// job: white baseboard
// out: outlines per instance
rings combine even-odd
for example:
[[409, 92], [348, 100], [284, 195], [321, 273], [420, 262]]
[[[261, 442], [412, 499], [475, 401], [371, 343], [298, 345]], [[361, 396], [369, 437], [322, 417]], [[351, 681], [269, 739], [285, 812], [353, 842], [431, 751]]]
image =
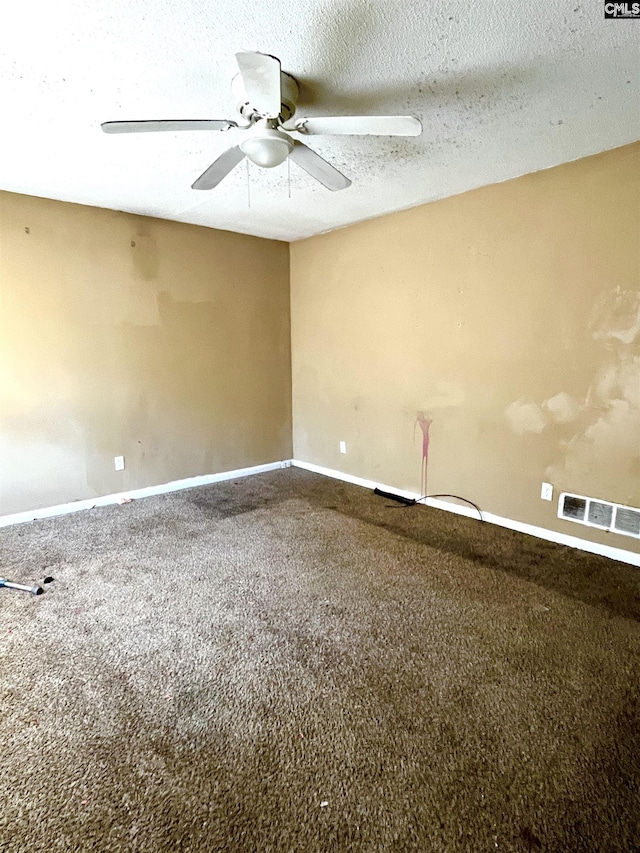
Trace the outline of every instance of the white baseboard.
[[[421, 497], [418, 493], [399, 489], [374, 481], [298, 460], [291, 459], [223, 472], [192, 477], [167, 483], [79, 501], [7, 515], [0, 517], [0, 528], [7, 526], [119, 503], [128, 499], [132, 500], [249, 476], [292, 466], [297, 467], [372, 490], [377, 487], [387, 492], [415, 500]], [[623, 549], [601, 544], [503, 517], [482, 511], [484, 521], [545, 540], [640, 567], [640, 555]], [[429, 506], [473, 518], [479, 518], [475, 509], [435, 498], [427, 498], [419, 502]]]
[[176, 491], [254, 475], [290, 466], [290, 459], [226, 472], [196, 476], [163, 484], [140, 488], [119, 493], [23, 512], [8, 515], [0, 516], [0, 527], [32, 521], [38, 519], [52, 517], [94, 508]]
[[[484, 521], [545, 540], [636, 566], [640, 566], [640, 554], [623, 549], [597, 543], [496, 515], [489, 512], [481, 511]], [[420, 494], [399, 489], [332, 469], [297, 460], [291, 460], [292, 465], [316, 473], [354, 484], [371, 490], [377, 487], [384, 491], [415, 500], [420, 498]], [[478, 519], [477, 511], [467, 506], [463, 506], [439, 499], [430, 498], [419, 501], [423, 504], [458, 514]]]

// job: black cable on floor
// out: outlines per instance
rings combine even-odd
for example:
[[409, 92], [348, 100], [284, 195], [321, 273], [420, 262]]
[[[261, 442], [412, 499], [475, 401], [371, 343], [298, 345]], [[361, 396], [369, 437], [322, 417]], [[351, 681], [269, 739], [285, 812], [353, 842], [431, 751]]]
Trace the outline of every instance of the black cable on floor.
[[484, 522], [484, 518], [480, 509], [475, 503], [470, 500], [457, 495], [449, 494], [432, 494], [430, 495], [426, 495], [417, 499], [416, 503], [429, 498], [445, 498], [443, 497], [453, 498], [464, 502], [470, 505], [478, 512], [480, 520]]
[[436, 494], [426, 495], [416, 499], [405, 497], [401, 495], [384, 491], [376, 487], [373, 493], [403, 504], [403, 507], [389, 507], [392, 508], [405, 508], [416, 504], [423, 500], [430, 498], [443, 498], [447, 497], [462, 501], [472, 506], [478, 512], [480, 520], [484, 522], [484, 518], [480, 509], [474, 502], [460, 496], [452, 494]]

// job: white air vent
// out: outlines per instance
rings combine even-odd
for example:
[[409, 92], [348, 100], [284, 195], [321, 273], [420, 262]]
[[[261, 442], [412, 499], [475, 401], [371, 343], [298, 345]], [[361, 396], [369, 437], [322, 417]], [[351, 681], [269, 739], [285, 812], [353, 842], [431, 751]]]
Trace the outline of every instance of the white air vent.
[[640, 536], [640, 510], [619, 506], [616, 513], [614, 525], [614, 529], [618, 532], [634, 536]]
[[562, 493], [559, 498], [558, 509], [558, 517], [567, 520], [626, 535], [640, 538], [640, 509], [634, 508], [583, 496], [567, 493]]

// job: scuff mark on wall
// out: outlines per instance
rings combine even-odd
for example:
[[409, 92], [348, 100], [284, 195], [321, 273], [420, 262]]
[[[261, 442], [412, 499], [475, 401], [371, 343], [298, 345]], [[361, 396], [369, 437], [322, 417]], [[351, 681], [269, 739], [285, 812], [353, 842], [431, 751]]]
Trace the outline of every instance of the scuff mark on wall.
[[416, 425], [420, 426], [423, 435], [421, 467], [421, 496], [427, 496], [427, 476], [428, 466], [429, 444], [429, 432], [432, 421], [424, 412], [418, 412], [414, 426], [414, 441], [415, 439], [415, 429]]

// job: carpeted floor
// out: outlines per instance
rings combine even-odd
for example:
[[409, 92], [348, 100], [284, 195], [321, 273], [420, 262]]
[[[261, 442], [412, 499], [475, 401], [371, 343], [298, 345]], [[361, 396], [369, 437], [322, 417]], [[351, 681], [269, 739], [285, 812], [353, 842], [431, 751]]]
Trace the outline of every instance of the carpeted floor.
[[11, 853], [50, 851], [438, 851], [581, 851], [599, 853], [640, 850], [640, 570], [425, 507], [400, 508], [364, 490], [291, 468], [250, 478], [0, 530], [0, 574], [19, 580], [56, 578], [42, 597], [0, 589], [0, 852]]

